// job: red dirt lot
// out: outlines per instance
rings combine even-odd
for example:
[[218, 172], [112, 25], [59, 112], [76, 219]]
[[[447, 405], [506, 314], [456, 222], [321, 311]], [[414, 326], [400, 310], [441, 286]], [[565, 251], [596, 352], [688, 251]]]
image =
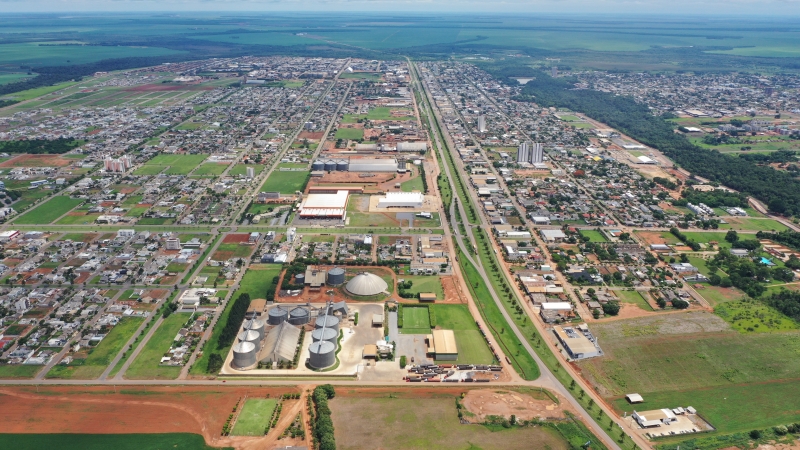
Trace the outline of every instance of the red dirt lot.
[[6, 168], [7, 167], [62, 167], [70, 165], [74, 160], [61, 157], [57, 155], [47, 155], [49, 154], [38, 155], [22, 154], [6, 161], [0, 163], [0, 167]]
[[247, 243], [249, 240], [249, 234], [245, 233], [240, 233], [236, 234], [229, 234], [224, 237], [223, 243]]
[[[232, 443], [220, 437], [222, 427], [237, 401], [246, 397], [277, 397], [283, 393], [298, 392], [298, 388], [290, 387], [264, 388], [260, 387], [154, 387], [109, 387], [105, 386], [73, 387], [52, 387], [26, 387], [5, 387], [0, 390], [0, 420], [3, 424], [3, 433], [97, 433], [104, 434], [127, 433], [163, 433], [184, 432], [201, 434], [210, 445]], [[234, 445], [240, 447], [246, 442], [237, 439]]]

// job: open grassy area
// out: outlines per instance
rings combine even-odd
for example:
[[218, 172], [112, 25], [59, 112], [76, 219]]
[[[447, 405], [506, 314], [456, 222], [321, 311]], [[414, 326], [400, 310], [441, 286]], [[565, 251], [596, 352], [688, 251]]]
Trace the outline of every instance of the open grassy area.
[[218, 176], [222, 174], [229, 165], [225, 163], [204, 163], [198, 167], [191, 175], [198, 176]]
[[187, 175], [196, 167], [206, 159], [208, 155], [187, 155], [165, 154], [160, 154], [145, 163], [145, 165], [134, 171], [134, 175], [151, 175], [159, 173], [164, 170], [166, 174], [178, 175]]
[[395, 218], [395, 213], [370, 213], [352, 212], [347, 214], [348, 226], [359, 227], [395, 227], [399, 225], [399, 223]]
[[273, 171], [261, 187], [261, 192], [279, 192], [283, 194], [293, 194], [294, 192], [303, 190], [307, 182], [310, 172], [308, 171]]
[[250, 267], [243, 277], [240, 284], [240, 288], [235, 294], [235, 298], [242, 293], [248, 293], [251, 299], [264, 299], [266, 292], [272, 284], [273, 278], [279, 275], [282, 267], [280, 264], [257, 264]]
[[216, 252], [226, 256], [225, 260], [226, 259], [231, 258], [248, 258], [251, 254], [255, 247], [250, 245], [241, 245], [237, 243], [223, 243], [218, 246]]
[[176, 379], [180, 373], [181, 367], [165, 366], [160, 366], [160, 359], [166, 354], [179, 331], [190, 317], [191, 313], [173, 313], [163, 321], [125, 373], [124, 377], [128, 379]]
[[137, 317], [126, 317], [121, 320], [96, 347], [92, 349], [84, 360], [75, 359], [70, 365], [56, 365], [47, 374], [46, 378], [85, 379], [94, 379], [101, 375], [106, 368], [142, 323], [144, 319]]
[[633, 304], [637, 306], [641, 309], [647, 311], [653, 311], [653, 308], [649, 304], [638, 291], [613, 291], [617, 296], [621, 302]]
[[248, 398], [245, 403], [242, 410], [236, 420], [231, 435], [238, 436], [259, 436], [263, 435], [274, 410], [278, 402], [274, 399]]
[[443, 394], [442, 398], [363, 398], [338, 396], [330, 401], [337, 448], [344, 449], [364, 448], [364, 443], [369, 442], [369, 448], [396, 449], [545, 449], [556, 450], [569, 448], [557, 431], [548, 427], [535, 427], [504, 429], [493, 431], [483, 426], [466, 426], [459, 423], [454, 399]]
[[403, 309], [403, 328], [399, 329], [402, 334], [426, 334], [430, 333], [431, 329], [429, 318], [428, 307], [413, 307], [405, 306]]
[[15, 364], [11, 365], [7, 364], [0, 364], [0, 379], [28, 379], [33, 377], [44, 367], [40, 365], [33, 365]]
[[356, 140], [363, 139], [364, 131], [363, 129], [351, 128], [341, 128], [337, 130], [335, 135], [335, 139]]
[[410, 192], [415, 191], [424, 192], [424, 188], [423, 181], [417, 170], [415, 177], [407, 181], [401, 183], [401, 191], [406, 192]]
[[744, 333], [753, 333], [776, 332], [798, 330], [798, 323], [776, 310], [758, 301], [746, 299], [744, 300], [729, 302], [718, 305], [714, 308], [714, 312], [722, 318], [738, 331]]
[[436, 300], [444, 300], [444, 294], [440, 278], [437, 276], [414, 276], [402, 275], [399, 279], [412, 282], [412, 287], [406, 290], [414, 294], [423, 293], [436, 293]]
[[783, 231], [789, 228], [776, 220], [765, 218], [741, 217], [730, 217], [725, 219], [730, 225], [731, 229], [739, 230], [760, 231]]
[[51, 223], [83, 202], [85, 200], [79, 199], [74, 199], [67, 196], [56, 196], [38, 206], [32, 210], [22, 215], [13, 222], [16, 224], [47, 224]]
[[57, 448], [61, 450], [105, 450], [109, 449], [122, 450], [162, 450], [167, 449], [190, 450], [223, 450], [216, 447], [210, 447], [206, 445], [203, 437], [199, 434], [181, 433], [147, 434], [70, 434], [0, 434], [0, 448], [13, 448], [17, 450], [39, 450], [47, 448]]

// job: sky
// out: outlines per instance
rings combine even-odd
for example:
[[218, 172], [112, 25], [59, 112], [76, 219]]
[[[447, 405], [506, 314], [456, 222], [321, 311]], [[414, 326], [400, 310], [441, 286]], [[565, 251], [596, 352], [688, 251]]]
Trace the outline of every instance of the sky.
[[103, 11], [126, 12], [166, 11], [183, 12], [212, 11], [295, 11], [299, 12], [334, 11], [393, 12], [448, 12], [539, 13], [670, 14], [779, 15], [800, 15], [800, 0], [578, 0], [0, 0], [0, 12], [92, 12]]

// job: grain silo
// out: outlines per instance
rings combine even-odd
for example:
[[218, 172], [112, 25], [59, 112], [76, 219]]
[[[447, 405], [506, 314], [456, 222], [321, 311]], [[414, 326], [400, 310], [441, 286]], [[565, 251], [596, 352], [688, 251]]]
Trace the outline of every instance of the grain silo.
[[259, 333], [255, 330], [246, 330], [239, 333], [238, 338], [240, 342], [251, 342], [257, 345], [260, 340]]
[[256, 365], [256, 345], [251, 342], [240, 342], [233, 346], [233, 357], [232, 366], [237, 369], [247, 369]]
[[348, 282], [345, 288], [349, 293], [358, 296], [370, 296], [382, 293], [388, 290], [388, 285], [386, 281], [374, 274], [367, 272], [362, 272], [357, 275]]
[[332, 160], [326, 160], [324, 163], [324, 170], [327, 171], [336, 171], [336, 162]]
[[336, 162], [336, 170], [339, 171], [348, 171], [349, 169], [349, 162], [346, 160], [340, 160]]
[[338, 333], [334, 329], [330, 328], [318, 328], [313, 331], [311, 335], [312, 337], [312, 342], [325, 341], [331, 342], [336, 346], [338, 338]]
[[333, 343], [326, 341], [313, 342], [309, 347], [309, 365], [315, 369], [323, 369], [332, 366], [335, 362], [335, 346]]
[[307, 324], [310, 320], [310, 314], [307, 308], [300, 307], [296, 307], [291, 310], [289, 314], [288, 322], [293, 325], [302, 325]]
[[329, 328], [335, 330], [338, 334], [340, 320], [336, 317], [332, 315], [324, 315], [316, 317], [315, 327], [316, 329], [325, 328]]
[[245, 322], [244, 326], [244, 330], [249, 330], [257, 332], [259, 336], [259, 340], [264, 338], [265, 332], [265, 325], [264, 321], [256, 319], [252, 319]]
[[345, 270], [338, 267], [334, 267], [328, 271], [327, 276], [326, 283], [330, 286], [338, 286], [345, 283]]
[[288, 311], [285, 307], [281, 306], [277, 306], [269, 310], [268, 315], [268, 325], [277, 325], [284, 321], [288, 320]]
[[295, 284], [300, 285], [304, 284], [305, 282], [305, 274], [303, 273], [299, 273], [294, 276], [295, 282]]
[[325, 170], [325, 163], [322, 161], [318, 160], [312, 163], [312, 171], [320, 171]]

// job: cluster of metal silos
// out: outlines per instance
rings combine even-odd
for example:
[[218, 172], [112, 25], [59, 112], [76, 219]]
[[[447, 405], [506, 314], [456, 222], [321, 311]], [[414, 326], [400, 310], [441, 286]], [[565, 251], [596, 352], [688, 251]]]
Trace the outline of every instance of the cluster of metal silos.
[[265, 334], [265, 325], [264, 321], [257, 319], [245, 320], [243, 330], [238, 336], [239, 342], [233, 346], [233, 356], [232, 367], [239, 369], [251, 368], [257, 364], [257, 356], [260, 346]]
[[312, 343], [309, 347], [309, 364], [312, 368], [321, 369], [329, 367], [335, 363], [335, 357], [339, 332], [339, 319], [332, 315], [321, 315], [316, 318], [315, 325], [315, 329], [312, 333]]
[[334, 171], [349, 171], [349, 161], [345, 159], [341, 159], [337, 160], [333, 159], [324, 159], [322, 160], [318, 160], [312, 163], [312, 170], [317, 171], [322, 171], [322, 170], [331, 172]]
[[307, 324], [310, 320], [310, 313], [308, 309], [303, 307], [294, 307], [289, 313], [287, 321], [292, 325], [298, 326]]
[[321, 315], [316, 318], [315, 329], [329, 328], [334, 330], [338, 334], [340, 327], [340, 320], [336, 316], [330, 315]]

